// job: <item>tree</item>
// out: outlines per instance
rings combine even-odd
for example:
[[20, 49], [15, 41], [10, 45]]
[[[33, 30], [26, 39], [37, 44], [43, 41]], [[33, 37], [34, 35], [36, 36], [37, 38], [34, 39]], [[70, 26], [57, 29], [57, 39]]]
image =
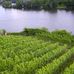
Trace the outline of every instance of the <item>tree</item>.
[[11, 0], [4, 0], [2, 4], [3, 7], [7, 8], [11, 8], [12, 7], [12, 3]]
[[23, 1], [21, 0], [16, 0], [16, 7], [18, 8], [22, 8]]

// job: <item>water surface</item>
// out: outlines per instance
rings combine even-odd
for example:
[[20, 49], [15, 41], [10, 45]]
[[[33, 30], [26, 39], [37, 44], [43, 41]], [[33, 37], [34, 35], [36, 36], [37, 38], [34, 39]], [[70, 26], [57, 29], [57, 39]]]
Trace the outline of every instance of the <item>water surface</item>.
[[30, 11], [24, 10], [10, 9], [4, 9], [1, 5], [0, 7], [0, 29], [4, 29], [8, 32], [19, 32], [23, 30], [25, 28], [39, 28], [43, 27], [48, 28], [49, 31], [57, 30], [58, 29], [59, 30], [64, 29], [68, 31], [73, 33], [74, 35], [74, 13], [72, 11], [58, 10], [54, 12], [48, 11], [50, 12], [42, 10], [40, 11]]

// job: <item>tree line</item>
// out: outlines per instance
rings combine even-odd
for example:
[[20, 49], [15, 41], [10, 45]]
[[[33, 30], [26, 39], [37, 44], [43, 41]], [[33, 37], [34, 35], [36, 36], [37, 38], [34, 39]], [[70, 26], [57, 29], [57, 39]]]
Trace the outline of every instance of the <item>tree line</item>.
[[[54, 9], [61, 8], [66, 9], [64, 8], [69, 9], [74, 9], [74, 0], [16, 0], [16, 8], [22, 9], [20, 8], [29, 9], [46, 9], [44, 10]], [[11, 7], [11, 4], [13, 0], [4, 0], [3, 2], [3, 6], [4, 5]]]

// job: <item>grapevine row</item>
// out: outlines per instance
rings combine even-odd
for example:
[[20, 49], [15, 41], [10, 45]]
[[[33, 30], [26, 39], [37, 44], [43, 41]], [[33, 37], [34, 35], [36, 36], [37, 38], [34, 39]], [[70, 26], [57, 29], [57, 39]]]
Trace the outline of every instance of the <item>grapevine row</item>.
[[[34, 71], [39, 68], [41, 68], [43, 65], [48, 64], [46, 63], [50, 61], [54, 59], [52, 58], [55, 58], [60, 54], [63, 52], [66, 47], [67, 46], [59, 46], [59, 47], [55, 49], [50, 51], [42, 56], [43, 57], [35, 58], [34, 59], [30, 61], [25, 63], [25, 65], [23, 62], [23, 66], [22, 70], [23, 68], [23, 73], [26, 74], [34, 74]], [[20, 69], [18, 72], [22, 72]]]
[[66, 68], [63, 74], [74, 74], [74, 61], [73, 64], [72, 64], [68, 67]]
[[73, 57], [74, 52], [74, 48], [70, 49], [72, 50], [69, 50], [63, 55], [57, 59], [53, 60], [53, 62], [48, 64], [44, 67], [43, 68], [38, 70], [36, 73], [37, 74], [59, 74], [59, 71], [57, 71], [60, 66], [64, 64], [62, 63], [66, 63], [68, 59], [70, 59], [72, 55]]

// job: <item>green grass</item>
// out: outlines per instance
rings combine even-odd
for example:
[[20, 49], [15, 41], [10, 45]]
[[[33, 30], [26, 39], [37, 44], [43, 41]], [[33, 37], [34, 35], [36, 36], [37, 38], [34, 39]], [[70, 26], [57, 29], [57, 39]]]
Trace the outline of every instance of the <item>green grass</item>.
[[72, 57], [73, 57], [74, 52], [74, 48], [67, 49], [67, 45], [59, 45], [59, 43], [52, 43], [49, 41], [45, 41], [32, 36], [17, 36], [10, 35], [6, 36], [0, 36], [0, 74], [62, 74], [60, 73], [64, 74], [68, 74], [67, 71], [69, 71], [69, 73], [70, 74], [71, 71], [72, 73], [73, 74], [74, 74], [73, 68], [74, 60]]

